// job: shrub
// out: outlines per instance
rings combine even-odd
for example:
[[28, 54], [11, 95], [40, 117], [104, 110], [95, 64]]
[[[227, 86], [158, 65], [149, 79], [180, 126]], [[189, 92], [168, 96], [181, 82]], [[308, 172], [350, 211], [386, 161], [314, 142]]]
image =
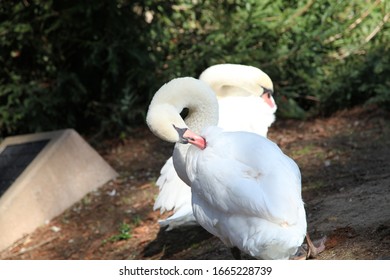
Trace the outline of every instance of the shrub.
[[45, 130], [68, 126], [87, 131], [115, 132], [124, 129], [136, 119], [147, 101], [154, 70], [154, 65], [148, 54], [144, 38], [147, 25], [143, 18], [127, 6], [119, 6], [120, 2], [106, 0], [102, 1], [51, 1], [21, 2], [14, 4], [2, 1], [1, 16], [4, 20], [0, 27], [1, 61], [4, 66], [0, 76], [0, 131], [4, 134], [20, 132]]
[[338, 109], [368, 102], [390, 107], [389, 78], [390, 67], [389, 36], [389, 9], [385, 1], [353, 1], [307, 0], [303, 1], [207, 0], [158, 0], [48, 1], [24, 1], [18, 2], [0, 1], [0, 61], [3, 66], [0, 70], [0, 132], [3, 137], [7, 134], [73, 127], [85, 133], [116, 136], [131, 131], [131, 127], [143, 122], [148, 103], [155, 91], [165, 82], [177, 76], [197, 76], [208, 66], [218, 63], [241, 63], [259, 67], [270, 75], [275, 85], [280, 116], [301, 118], [309, 115], [328, 114]]

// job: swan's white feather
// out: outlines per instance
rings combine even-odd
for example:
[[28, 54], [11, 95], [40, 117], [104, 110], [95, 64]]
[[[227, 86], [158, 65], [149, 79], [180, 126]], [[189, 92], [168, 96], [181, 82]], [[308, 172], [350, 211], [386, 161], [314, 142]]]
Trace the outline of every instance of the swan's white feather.
[[218, 98], [219, 110], [219, 117], [218, 126], [227, 131], [246, 131], [255, 133], [263, 136], [267, 136], [268, 129], [275, 120], [275, 115], [276, 107], [270, 108], [262, 99], [257, 96], [249, 96], [245, 97], [239, 96], [231, 96], [233, 97]]
[[306, 232], [306, 222], [304, 206], [301, 196], [300, 168], [273, 143], [269, 140], [256, 134], [244, 132], [224, 132], [218, 128], [211, 127], [203, 134], [207, 141], [207, 146], [204, 151], [194, 147], [189, 148], [187, 155], [187, 172], [191, 181], [193, 210], [197, 220], [206, 230], [219, 237], [228, 247], [236, 246], [243, 251], [255, 257], [265, 259], [286, 259], [293, 255], [302, 243]]
[[[275, 119], [276, 104], [271, 108], [259, 97], [262, 92], [259, 82], [263, 82], [265, 86], [273, 88], [271, 79], [262, 71], [254, 67], [240, 65], [226, 64], [213, 66], [204, 71], [200, 77], [213, 88], [217, 95], [219, 106], [219, 119], [218, 126], [223, 128], [228, 131], [247, 131], [266, 136], [269, 128]], [[175, 167], [179, 170], [184, 180], [189, 183], [183, 172], [184, 163], [180, 163], [174, 167], [171, 157], [163, 166], [156, 184], [160, 191], [154, 206], [154, 210], [160, 209], [161, 213], [172, 210], [175, 213], [166, 220], [159, 220], [161, 226], [169, 226], [167, 229], [169, 230], [179, 226], [196, 223], [192, 213], [191, 204], [191, 192], [187, 184], [182, 181], [176, 174]], [[233, 84], [235, 86], [227, 86], [227, 83]]]
[[159, 220], [160, 226], [164, 227], [168, 225], [167, 230], [170, 230], [176, 227], [184, 225], [188, 226], [197, 224], [197, 223], [193, 215], [191, 203], [191, 188], [178, 177], [173, 165], [172, 157], [170, 157], [161, 170], [160, 176], [156, 182], [156, 185], [159, 186], [159, 194], [154, 205], [154, 210], [160, 209], [161, 214], [167, 211], [175, 210], [175, 213], [165, 220]]

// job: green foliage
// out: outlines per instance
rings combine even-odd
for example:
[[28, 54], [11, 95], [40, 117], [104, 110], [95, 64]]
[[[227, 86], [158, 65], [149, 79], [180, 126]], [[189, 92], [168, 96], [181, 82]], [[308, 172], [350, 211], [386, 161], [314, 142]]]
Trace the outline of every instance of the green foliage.
[[125, 223], [121, 223], [121, 224], [119, 227], [119, 233], [110, 237], [108, 240], [112, 242], [114, 242], [122, 240], [127, 240], [131, 238], [132, 236], [131, 231], [131, 227], [130, 225]]
[[238, 63], [256, 66], [268, 73], [274, 81], [280, 116], [301, 118], [311, 114], [328, 114], [338, 109], [368, 102], [390, 107], [389, 5], [383, 0], [360, 1], [300, 0], [289, 1], [275, 0], [256, 1], [252, 0], [161, 0], [43, 1], [0, 1], [0, 135], [72, 127], [87, 133], [124, 137], [133, 125], [143, 122], [148, 103], [155, 91], [165, 82], [177, 76], [197, 76], [208, 66], [218, 63]]
[[53, 1], [13, 2], [1, 1], [0, 18], [4, 19], [0, 27], [0, 47], [2, 68], [0, 78], [0, 132], [7, 134], [23, 131], [35, 131], [69, 126], [83, 130], [108, 132], [112, 128], [113, 132], [125, 130], [143, 110], [142, 106], [148, 101], [148, 91], [153, 77], [154, 65], [148, 55], [143, 37], [147, 24], [132, 9], [130, 5], [119, 6], [122, 1]]
[[[368, 100], [373, 103], [388, 104], [389, 62], [389, 9], [383, 1], [260, 1], [206, 1], [194, 1], [192, 5], [187, 1], [176, 10], [176, 17], [167, 26], [174, 42], [180, 42], [171, 49], [169, 59], [163, 62], [167, 65], [167, 71], [174, 71], [171, 76], [177, 76], [190, 74], [196, 76], [207, 67], [213, 64], [231, 62], [257, 66], [269, 74], [275, 83], [280, 116], [301, 118], [309, 114], [327, 114], [339, 109], [363, 103]], [[173, 29], [179, 26], [183, 28], [178, 32]]]

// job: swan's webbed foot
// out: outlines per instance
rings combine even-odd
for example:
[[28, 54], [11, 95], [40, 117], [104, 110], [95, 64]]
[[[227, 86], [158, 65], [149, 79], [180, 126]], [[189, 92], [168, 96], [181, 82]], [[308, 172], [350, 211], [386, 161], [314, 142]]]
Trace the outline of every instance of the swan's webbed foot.
[[307, 258], [313, 257], [314, 258], [326, 249], [325, 248], [326, 236], [320, 239], [313, 241], [310, 238], [308, 232], [306, 235], [306, 239], [308, 247], [307, 254]]
[[295, 254], [291, 258], [290, 256], [290, 260], [306, 260], [307, 258], [307, 250], [304, 248], [307, 246], [303, 245], [301, 246], [300, 246]]
[[314, 258], [319, 255], [319, 254], [325, 250], [325, 247], [326, 237], [324, 237], [318, 240], [312, 241], [310, 238], [308, 232], [306, 235], [306, 240], [307, 244], [302, 245], [298, 250], [298, 252], [291, 258], [289, 259], [294, 260], [305, 260], [310, 258]]

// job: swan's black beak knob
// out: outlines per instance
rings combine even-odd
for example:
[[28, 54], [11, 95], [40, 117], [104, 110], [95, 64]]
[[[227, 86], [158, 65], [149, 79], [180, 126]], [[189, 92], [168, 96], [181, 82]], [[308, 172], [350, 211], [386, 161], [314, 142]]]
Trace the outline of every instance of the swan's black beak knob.
[[187, 138], [184, 136], [185, 132], [189, 129], [187, 128], [182, 128], [176, 127], [174, 124], [173, 126], [177, 132], [179, 136], [179, 140], [178, 142], [182, 144], [187, 144], [189, 143], [188, 138]]
[[273, 90], [263, 87], [262, 86], [263, 91], [262, 95], [267, 94], [270, 99], [270, 96], [272, 96], [274, 92], [273, 91]]
[[189, 143], [197, 147], [202, 150], [206, 148], [206, 139], [201, 136], [193, 132], [187, 128], [179, 128], [174, 125], [173, 125], [179, 136], [179, 140], [178, 142], [183, 144], [187, 144]]

